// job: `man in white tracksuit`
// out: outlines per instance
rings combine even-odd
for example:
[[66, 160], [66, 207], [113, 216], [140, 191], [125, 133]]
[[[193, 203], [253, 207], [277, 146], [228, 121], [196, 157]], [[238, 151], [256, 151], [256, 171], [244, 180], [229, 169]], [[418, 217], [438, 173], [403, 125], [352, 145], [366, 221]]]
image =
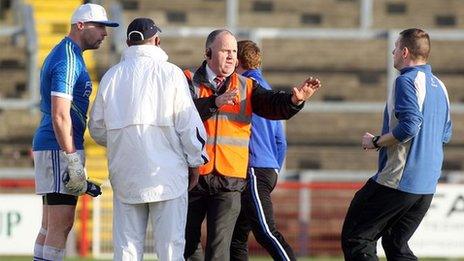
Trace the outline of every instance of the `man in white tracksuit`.
[[89, 126], [91, 136], [97, 143], [106, 146], [111, 184], [114, 192], [113, 207], [113, 234], [114, 260], [142, 260], [145, 235], [148, 221], [152, 222], [154, 232], [155, 250], [160, 260], [183, 260], [185, 226], [188, 204], [187, 191], [198, 183], [198, 167], [208, 161], [204, 147], [206, 136], [205, 129], [191, 98], [187, 81], [179, 67], [167, 62], [168, 56], [159, 46], [160, 42], [158, 34], [160, 30], [150, 18], [137, 18], [129, 24], [127, 31], [127, 43], [129, 47], [123, 51], [121, 62], [111, 68], [103, 77], [91, 112]]

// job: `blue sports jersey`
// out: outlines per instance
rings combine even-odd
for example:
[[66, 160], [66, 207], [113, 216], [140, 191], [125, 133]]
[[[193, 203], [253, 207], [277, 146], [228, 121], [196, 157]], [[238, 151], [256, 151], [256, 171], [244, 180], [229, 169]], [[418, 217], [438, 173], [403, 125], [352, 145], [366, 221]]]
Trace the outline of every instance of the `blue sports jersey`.
[[87, 112], [89, 104], [89, 98], [92, 91], [92, 84], [82, 56], [82, 51], [79, 46], [68, 37], [65, 37], [51, 52], [45, 60], [41, 70], [40, 83], [40, 90], [41, 98], [40, 107], [42, 114], [42, 118], [39, 126], [35, 133], [33, 141], [33, 151], [46, 150], [59, 150], [60, 147], [56, 139], [52, 124], [51, 111], [51, 96], [57, 96], [71, 100], [71, 115], [73, 130], [73, 138], [76, 149], [81, 151], [83, 148], [84, 132], [86, 127], [87, 117]]
[[449, 142], [451, 135], [450, 105], [446, 88], [442, 82], [432, 73], [429, 64], [401, 69], [401, 74], [397, 79], [388, 100], [384, 115], [382, 134], [391, 132], [400, 143], [394, 146], [382, 147], [379, 154], [379, 169], [374, 179], [380, 184], [410, 193], [419, 194], [433, 194], [440, 176], [443, 160], [443, 144]]
[[[281, 169], [285, 157], [287, 146], [285, 135], [281, 121], [269, 120], [252, 113], [251, 134], [249, 146], [249, 166], [257, 168], [268, 168]], [[271, 86], [265, 81], [260, 70], [256, 69], [244, 71], [243, 76], [251, 78], [258, 82], [265, 89], [271, 90]]]

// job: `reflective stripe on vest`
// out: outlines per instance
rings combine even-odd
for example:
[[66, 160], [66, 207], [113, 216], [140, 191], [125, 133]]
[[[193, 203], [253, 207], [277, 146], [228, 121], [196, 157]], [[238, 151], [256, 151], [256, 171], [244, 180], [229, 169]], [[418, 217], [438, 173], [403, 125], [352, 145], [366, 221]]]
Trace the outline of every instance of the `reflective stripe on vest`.
[[[251, 80], [234, 73], [229, 78], [228, 89], [233, 89], [238, 88], [239, 91], [237, 101], [234, 105], [225, 105], [218, 109], [217, 113], [204, 122], [205, 127], [208, 137], [206, 144], [206, 148], [210, 161], [206, 164], [200, 167], [200, 175], [210, 174], [214, 169], [221, 174], [229, 177], [246, 178], [248, 162], [248, 148], [251, 131], [251, 123], [252, 109], [251, 104], [252, 84]], [[193, 76], [190, 71], [184, 71], [185, 74], [194, 88], [195, 96], [198, 98], [208, 97], [213, 95], [213, 91], [209, 86], [202, 84], [194, 83]]]

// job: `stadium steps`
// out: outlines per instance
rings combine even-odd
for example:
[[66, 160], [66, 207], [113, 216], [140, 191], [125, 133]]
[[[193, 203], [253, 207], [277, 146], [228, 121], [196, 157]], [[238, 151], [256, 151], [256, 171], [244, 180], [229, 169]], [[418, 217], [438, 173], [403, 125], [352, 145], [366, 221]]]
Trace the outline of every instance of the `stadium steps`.
[[40, 117], [31, 117], [28, 111], [11, 109], [12, 110], [5, 110], [0, 112], [0, 120], [3, 124], [0, 124], [0, 140], [4, 141], [29, 140], [29, 146], [31, 133], [33, 133], [40, 120]]
[[27, 74], [26, 67], [27, 61], [26, 56], [27, 58], [26, 52], [24, 47], [16, 46], [13, 45], [10, 38], [6, 37], [2, 37], [0, 43], [2, 47], [0, 54], [0, 79], [2, 79], [0, 82], [0, 98], [22, 98], [26, 94], [27, 78]]
[[161, 0], [122, 0], [121, 2], [125, 10], [126, 18], [126, 23], [128, 23], [134, 18], [144, 16], [153, 18], [156, 23], [162, 28], [169, 26], [202, 26], [223, 27], [226, 21], [225, 11], [226, 9], [226, 1], [196, 0], [192, 1], [174, 0], [169, 1]]
[[359, 71], [355, 72], [332, 72], [328, 71], [324, 72], [312, 72], [309, 68], [306, 72], [294, 72], [290, 71], [286, 72], [281, 70], [266, 70], [263, 72], [268, 82], [272, 85], [274, 89], [289, 91], [291, 87], [295, 86], [304, 80], [310, 75], [314, 75], [321, 80], [324, 87], [321, 91], [311, 98], [311, 101], [327, 101], [372, 102], [384, 102], [387, 96], [386, 86], [387, 77], [385, 72], [363, 72]]
[[[30, 168], [34, 165], [31, 156], [31, 137], [38, 123], [39, 118], [38, 114], [31, 114], [30, 110], [8, 108], [0, 110], [0, 151], [0, 168]], [[15, 98], [13, 99], [25, 98], [29, 94], [27, 91], [27, 55], [25, 46], [20, 35], [15, 36], [7, 34], [0, 36], [0, 103], [4, 103], [4, 99]], [[19, 25], [11, 6], [7, 1], [0, 1], [0, 28], [9, 27], [15, 27]], [[14, 193], [30, 193], [29, 188], [1, 188], [4, 193], [8, 193], [7, 189]]]
[[0, 126], [0, 167], [33, 167], [30, 151], [31, 145], [31, 136], [39, 122], [40, 118], [34, 116], [38, 116], [38, 114], [31, 116], [30, 112], [26, 110], [12, 109], [8, 110], [0, 111], [0, 122], [3, 122]]
[[24, 69], [26, 65], [27, 61], [27, 56], [24, 48], [12, 45], [10, 41], [2, 38], [2, 42], [0, 42], [2, 50], [0, 53], [0, 67], [2, 70], [5, 69]]
[[0, 97], [5, 98], [21, 98], [25, 95], [27, 76], [23, 71], [15, 69], [2, 69], [0, 72], [0, 78], [2, 81], [0, 91]]
[[[376, 28], [405, 28], [405, 25], [419, 25], [423, 28], [435, 28], [452, 29], [463, 28], [464, 22], [460, 17], [462, 17], [462, 11], [464, 7], [464, 1], [436, 1], [432, 0], [414, 1], [401, 1], [377, 0], [373, 2], [373, 26]], [[439, 22], [440, 17], [449, 17], [454, 20], [454, 24], [443, 24]], [[391, 8], [398, 5], [403, 6], [399, 8]], [[420, 15], [417, 15], [417, 10], [420, 10]], [[446, 6], [442, 5], [446, 2]]]
[[283, 1], [264, 1], [242, 0], [239, 6], [240, 15], [239, 24], [246, 27], [284, 27], [301, 28], [306, 27], [329, 28], [353, 28], [358, 25], [359, 17], [359, 5], [357, 1], [312, 0], [314, 1], [303, 0]]

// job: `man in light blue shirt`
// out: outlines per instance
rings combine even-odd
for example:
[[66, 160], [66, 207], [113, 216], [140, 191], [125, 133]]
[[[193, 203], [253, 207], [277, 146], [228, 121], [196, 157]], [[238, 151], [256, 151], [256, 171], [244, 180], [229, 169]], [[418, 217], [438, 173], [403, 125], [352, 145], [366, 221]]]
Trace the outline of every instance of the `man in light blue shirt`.
[[400, 73], [388, 98], [384, 114], [382, 136], [375, 136], [366, 132], [362, 139], [362, 147], [366, 150], [379, 150], [379, 170], [353, 198], [344, 222], [342, 234], [342, 246], [346, 260], [378, 260], [376, 253], [376, 241], [382, 236], [382, 244], [388, 260], [417, 260], [407, 243], [419, 225], [428, 210], [440, 176], [443, 160], [443, 145], [451, 140], [451, 131], [450, 106], [446, 87], [432, 72], [427, 62], [430, 50], [430, 40], [428, 34], [422, 30], [413, 28], [401, 32], [393, 51], [394, 66]]

